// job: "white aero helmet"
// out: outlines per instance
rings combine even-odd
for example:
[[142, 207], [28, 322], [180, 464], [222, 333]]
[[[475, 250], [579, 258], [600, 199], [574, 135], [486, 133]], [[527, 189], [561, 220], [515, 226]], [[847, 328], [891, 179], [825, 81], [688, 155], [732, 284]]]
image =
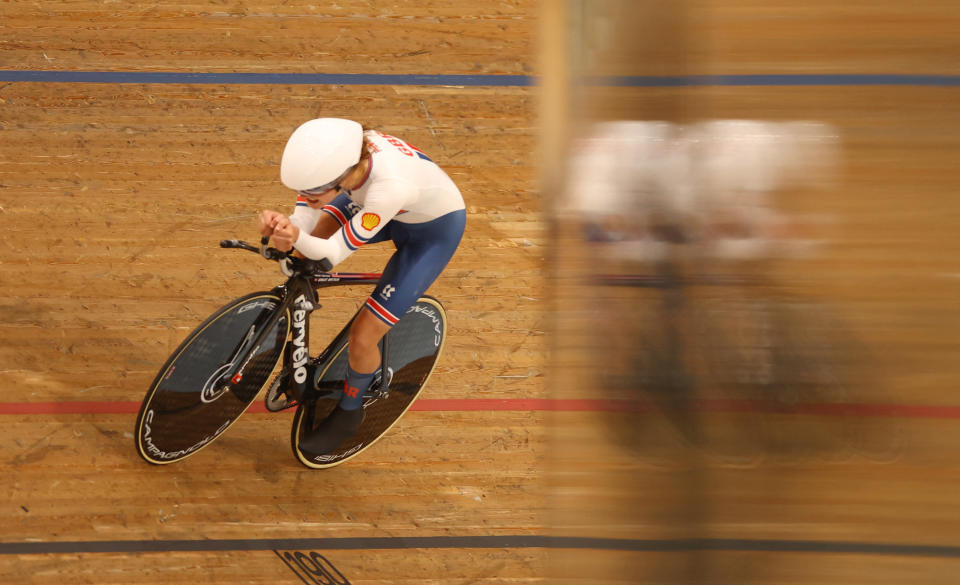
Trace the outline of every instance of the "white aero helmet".
[[305, 122], [296, 129], [288, 140], [284, 149], [281, 162], [281, 179], [284, 185], [296, 191], [313, 190], [337, 181], [345, 172], [359, 162], [363, 138], [363, 127], [358, 123], [351, 120], [335, 118], [320, 118]]

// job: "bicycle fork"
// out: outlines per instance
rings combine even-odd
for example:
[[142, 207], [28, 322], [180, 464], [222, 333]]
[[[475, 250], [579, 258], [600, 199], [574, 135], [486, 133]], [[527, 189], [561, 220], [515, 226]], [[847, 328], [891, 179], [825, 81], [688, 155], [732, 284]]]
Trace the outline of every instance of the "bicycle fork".
[[[310, 378], [307, 371], [309, 330], [308, 331], [309, 314], [319, 306], [307, 298], [310, 294], [302, 289], [291, 292], [289, 288], [292, 282], [288, 282], [285, 288], [288, 292], [279, 294], [283, 300], [270, 314], [268, 318], [260, 325], [254, 322], [245, 338], [235, 351], [229, 367], [220, 377], [223, 391], [234, 389], [243, 381], [245, 367], [258, 355], [258, 351], [269, 335], [290, 310], [292, 317], [293, 341], [285, 343], [285, 364], [291, 363], [291, 357], [294, 365], [293, 373], [297, 391], [297, 400], [306, 390], [307, 382]], [[287, 354], [290, 350], [292, 342], [293, 347], [292, 356]], [[291, 301], [294, 294], [298, 295]]]
[[245, 368], [258, 353], [259, 348], [284, 316], [287, 311], [283, 303], [273, 311], [263, 325], [258, 328], [257, 322], [253, 324], [244, 338], [233, 353], [233, 358], [228, 362], [228, 366], [219, 378], [222, 391], [231, 390], [240, 384], [243, 378]]

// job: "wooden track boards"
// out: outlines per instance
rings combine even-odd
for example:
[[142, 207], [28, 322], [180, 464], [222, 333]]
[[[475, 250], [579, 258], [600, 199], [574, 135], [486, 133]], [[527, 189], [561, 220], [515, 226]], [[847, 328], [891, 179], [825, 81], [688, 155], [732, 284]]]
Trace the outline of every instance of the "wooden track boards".
[[[3, 108], [0, 211], [4, 219], [0, 377], [5, 404], [88, 402], [123, 406], [139, 400], [166, 355], [210, 311], [232, 297], [278, 284], [280, 274], [251, 254], [216, 249], [221, 238], [254, 238], [254, 216], [262, 207], [290, 208], [290, 195], [278, 182], [279, 156], [288, 133], [302, 121], [320, 115], [352, 117], [403, 137], [432, 155], [452, 176], [468, 199], [469, 227], [460, 252], [431, 292], [444, 300], [450, 320], [450, 342], [424, 398], [541, 397], [543, 372], [542, 231], [530, 154], [535, 144], [532, 89], [501, 87], [13, 83], [0, 87]], [[411, 412], [365, 463], [321, 474], [299, 466], [289, 449], [290, 414], [248, 414], [224, 440], [182, 465], [154, 469], [136, 458], [132, 442], [133, 414], [14, 414], [2, 416], [3, 521], [0, 542], [50, 542], [269, 539], [500, 535], [540, 533], [543, 501], [537, 469], [542, 456], [543, 417], [535, 412], [440, 412]], [[369, 2], [353, 2], [327, 12], [305, 5], [186, 6], [59, 4], [3, 6], [4, 55], [24, 69], [382, 73], [521, 73], [531, 68], [533, 5], [513, 2], [475, 3], [469, 16], [445, 3], [408, 2], [374, 14]], [[251, 552], [243, 544], [222, 551], [0, 555], [0, 581], [7, 583], [297, 583], [302, 581], [270, 548]], [[453, 548], [431, 545], [426, 550], [346, 551], [326, 557], [351, 581], [520, 582], [542, 575], [542, 549]], [[326, 298], [313, 343], [323, 343], [360, 304], [365, 292], [336, 289]], [[378, 270], [390, 252], [370, 247], [343, 264], [342, 270]], [[432, 463], [413, 454], [426, 447], [435, 457]]]
[[[229, 298], [277, 284], [277, 274], [253, 255], [214, 248], [223, 237], [251, 238], [256, 211], [290, 204], [277, 178], [278, 157], [289, 130], [310, 116], [352, 116], [411, 140], [449, 171], [468, 199], [468, 231], [461, 250], [431, 293], [444, 300], [451, 322], [449, 345], [424, 399], [596, 398], [591, 365], [557, 353], [561, 383], [547, 385], [547, 334], [554, 326], [546, 300], [583, 297], [547, 278], [549, 245], [537, 182], [538, 104], [552, 101], [532, 87], [462, 87], [411, 85], [0, 83], [0, 260], [0, 390], [16, 412], [0, 415], [1, 544], [100, 543], [100, 551], [0, 554], [0, 581], [7, 583], [303, 583], [273, 550], [318, 551], [353, 583], [953, 583], [956, 572], [955, 416], [848, 417], [867, 438], [895, 429], [890, 441], [833, 444], [826, 449], [770, 457], [730, 432], [759, 418], [756, 414], [714, 414], [708, 421], [724, 449], [692, 451], [662, 417], [577, 410], [554, 413], [528, 409], [412, 411], [377, 447], [351, 465], [319, 473], [300, 467], [288, 450], [289, 415], [249, 414], [211, 448], [176, 466], [155, 469], [136, 459], [131, 436], [134, 413], [116, 411], [139, 401], [157, 368], [193, 325]], [[952, 406], [956, 380], [956, 171], [958, 111], [955, 88], [902, 86], [793, 87], [595, 88], [585, 104], [611, 118], [636, 114], [819, 120], [835, 125], [842, 137], [844, 161], [835, 187], [813, 198], [785, 198], [785, 207], [832, 217], [813, 229], [830, 244], [815, 261], [777, 266], [796, 292], [831, 304], [871, 352], [878, 385], [855, 399], [867, 403]], [[356, 0], [330, 8], [301, 3], [155, 5], [123, 3], [9, 3], [0, 8], [0, 38], [7, 68], [42, 70], [304, 73], [534, 74], [538, 17], [552, 2], [391, 2], [389, 8]], [[681, 15], [661, 14], [693, 51], [671, 52], [656, 42], [657, 60], [609, 64], [609, 74], [890, 73], [956, 74], [956, 7], [939, 1], [907, 6], [885, 1], [861, 9], [818, 2], [798, 6], [690, 1]], [[341, 538], [477, 537], [420, 547], [349, 549]], [[647, 550], [620, 550], [615, 540], [576, 549], [539, 539], [526, 547], [481, 538], [534, 536], [622, 539]], [[341, 288], [324, 303], [332, 332], [363, 299]], [[372, 248], [350, 258], [345, 270], [375, 270], [389, 252]], [[798, 417], [787, 422], [799, 433], [833, 428], [836, 417]], [[112, 413], [57, 413], [55, 404], [120, 404]], [[156, 551], [113, 550], [106, 543], [161, 543]], [[212, 550], [174, 550], [174, 541], [212, 542]], [[820, 543], [807, 553], [786, 550], [796, 541]], [[292, 548], [307, 539], [331, 539], [324, 547]], [[750, 550], [745, 541], [767, 543], [771, 550]], [[583, 349], [563, 338], [554, 349]], [[632, 424], [626, 445], [616, 431]], [[273, 538], [264, 545], [228, 543]]]

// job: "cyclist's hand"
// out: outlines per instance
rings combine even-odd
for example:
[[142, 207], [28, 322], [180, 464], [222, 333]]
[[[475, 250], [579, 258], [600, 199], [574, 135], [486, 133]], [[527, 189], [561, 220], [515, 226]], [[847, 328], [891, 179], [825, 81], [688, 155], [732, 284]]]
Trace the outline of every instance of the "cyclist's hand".
[[264, 210], [259, 214], [258, 221], [258, 229], [261, 236], [271, 236], [279, 219], [285, 217], [281, 213], [271, 210]]
[[299, 228], [291, 223], [287, 217], [281, 215], [276, 221], [273, 229], [272, 236], [275, 247], [283, 251], [289, 251], [299, 236]]

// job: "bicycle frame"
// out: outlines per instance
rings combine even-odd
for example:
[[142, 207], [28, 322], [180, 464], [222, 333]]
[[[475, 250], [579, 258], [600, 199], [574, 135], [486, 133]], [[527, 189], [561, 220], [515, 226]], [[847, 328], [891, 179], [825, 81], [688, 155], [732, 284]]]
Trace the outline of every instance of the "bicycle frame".
[[[356, 318], [356, 313], [340, 333], [336, 336], [318, 356], [311, 358], [309, 348], [310, 326], [310, 316], [313, 311], [320, 308], [317, 292], [319, 289], [337, 286], [369, 284], [376, 284], [380, 278], [380, 273], [344, 273], [314, 272], [305, 277], [293, 277], [284, 285], [275, 289], [285, 301], [277, 313], [281, 314], [285, 304], [292, 308], [292, 338], [285, 347], [284, 368], [292, 372], [292, 379], [285, 391], [289, 400], [284, 408], [294, 406], [315, 389], [314, 382], [317, 367], [323, 365], [332, 357], [331, 352], [342, 345], [344, 338], [349, 335], [350, 326]], [[381, 345], [381, 364], [389, 364], [389, 333], [383, 337]], [[285, 288], [285, 292], [278, 291]]]
[[[282, 391], [288, 398], [283, 408], [295, 406], [312, 390], [315, 367], [329, 359], [331, 349], [341, 345], [342, 337], [349, 334], [349, 327], [356, 315], [350, 321], [341, 333], [315, 359], [311, 359], [309, 349], [310, 329], [310, 314], [320, 307], [317, 291], [322, 288], [347, 285], [376, 284], [382, 275], [378, 273], [344, 273], [326, 272], [331, 267], [325, 260], [319, 262], [302, 259], [290, 258], [290, 267], [292, 272], [287, 281], [270, 291], [281, 299], [279, 306], [274, 309], [265, 323], [259, 325], [259, 332], [254, 336], [245, 338], [234, 351], [233, 365], [219, 378], [230, 390], [242, 381], [244, 369], [279, 321], [289, 313], [291, 320], [292, 337], [285, 344], [282, 371], [289, 371], [292, 379]], [[258, 252], [267, 259], [282, 260], [288, 258], [287, 254], [272, 248], [267, 248], [265, 238], [259, 250], [253, 246], [236, 240], [221, 241], [221, 247], [245, 249]], [[381, 342], [381, 362], [385, 369], [389, 356], [389, 333]]]

